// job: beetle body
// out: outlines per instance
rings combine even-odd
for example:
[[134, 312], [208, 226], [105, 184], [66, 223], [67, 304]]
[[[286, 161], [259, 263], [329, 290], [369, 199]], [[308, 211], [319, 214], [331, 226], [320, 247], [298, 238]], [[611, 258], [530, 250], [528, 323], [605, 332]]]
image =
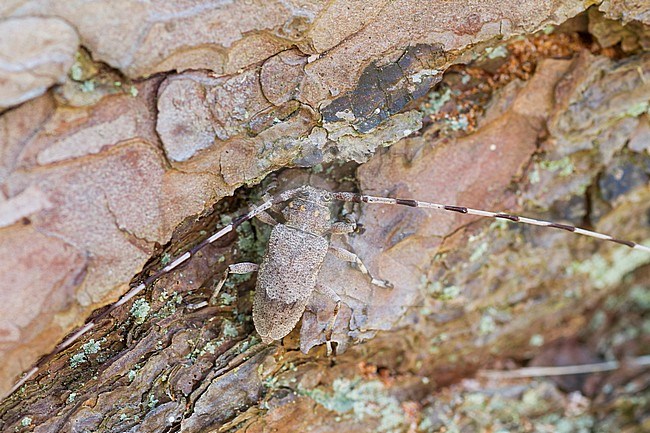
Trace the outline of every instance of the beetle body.
[[264, 342], [281, 339], [291, 331], [300, 319], [317, 285], [317, 278], [329, 247], [329, 232], [332, 226], [329, 204], [331, 200], [328, 192], [311, 187], [301, 188], [290, 200], [282, 211], [285, 222], [276, 224], [271, 233], [267, 249], [259, 268], [253, 307], [253, 318], [256, 329]]

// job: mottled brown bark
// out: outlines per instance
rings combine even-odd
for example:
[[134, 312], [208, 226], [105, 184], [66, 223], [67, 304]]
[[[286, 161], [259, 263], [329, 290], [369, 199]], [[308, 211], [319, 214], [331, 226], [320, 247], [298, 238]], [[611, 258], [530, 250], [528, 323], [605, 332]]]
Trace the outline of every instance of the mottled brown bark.
[[[529, 215], [588, 227], [648, 245], [650, 200], [650, 95], [649, 16], [642, 3], [606, 1], [584, 12], [582, 2], [381, 2], [245, 2], [226, 5], [123, 2], [23, 1], [0, 7], [0, 32], [26, 22], [51, 38], [22, 52], [4, 38], [0, 50], [25, 71], [0, 75], [0, 172], [0, 255], [0, 392], [5, 395], [17, 377], [84, 320], [128, 290], [129, 281], [151, 274], [255, 202], [269, 185], [266, 175], [283, 169], [276, 180], [282, 190], [308, 182], [320, 187], [404, 197]], [[332, 335], [340, 355], [325, 357], [324, 330], [334, 306], [331, 299], [314, 294], [298, 330], [269, 347], [256, 336], [250, 315], [254, 277], [232, 278], [219, 295], [212, 292], [227, 263], [260, 259], [269, 228], [255, 221], [205, 249], [185, 266], [158, 280], [142, 295], [116, 311], [74, 345], [42, 365], [34, 378], [0, 404], [0, 429], [8, 431], [307, 431], [436, 431], [440, 429], [516, 428], [497, 407], [513, 405], [516, 415], [534, 425], [553, 424], [553, 414], [573, 422], [623, 427], [644, 421], [644, 405], [627, 401], [630, 382], [642, 389], [648, 378], [633, 369], [574, 383], [465, 381], [479, 369], [520, 366], [532, 359], [547, 363], [595, 362], [607, 356], [640, 356], [647, 345], [648, 256], [565, 233], [418, 209], [344, 205], [334, 209], [341, 215], [354, 212], [364, 232], [331, 241], [354, 249], [373, 274], [394, 284], [390, 290], [373, 287], [360, 272], [329, 256], [318, 278], [345, 301]], [[587, 415], [614, 396], [629, 406], [597, 416]], [[580, 406], [566, 391], [581, 390]]]

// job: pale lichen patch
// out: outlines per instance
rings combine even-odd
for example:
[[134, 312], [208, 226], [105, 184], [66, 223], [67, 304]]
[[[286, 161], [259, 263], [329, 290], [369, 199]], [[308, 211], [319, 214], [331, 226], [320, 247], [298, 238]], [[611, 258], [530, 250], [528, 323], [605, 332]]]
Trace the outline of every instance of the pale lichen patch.
[[301, 392], [329, 410], [352, 417], [359, 421], [369, 418], [378, 419], [377, 432], [393, 432], [402, 431], [405, 425], [404, 412], [398, 399], [388, 393], [386, 386], [379, 380], [365, 381], [359, 378], [350, 379], [338, 378], [332, 384], [332, 392], [328, 392], [318, 388]]
[[145, 299], [139, 299], [134, 302], [130, 312], [134, 318], [136, 324], [141, 324], [145, 321], [151, 310], [151, 307]]

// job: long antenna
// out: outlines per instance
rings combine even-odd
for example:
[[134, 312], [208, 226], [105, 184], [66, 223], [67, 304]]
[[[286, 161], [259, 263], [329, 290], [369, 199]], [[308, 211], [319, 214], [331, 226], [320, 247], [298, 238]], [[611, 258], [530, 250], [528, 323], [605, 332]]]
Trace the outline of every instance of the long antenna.
[[376, 204], [398, 205], [433, 209], [491, 218], [500, 219], [516, 223], [546, 227], [559, 229], [602, 240], [624, 245], [630, 248], [650, 253], [650, 247], [626, 240], [617, 239], [609, 235], [569, 225], [498, 212], [487, 211], [460, 206], [449, 205], [406, 199], [380, 197], [347, 192], [335, 192], [331, 194], [335, 199], [348, 202]]

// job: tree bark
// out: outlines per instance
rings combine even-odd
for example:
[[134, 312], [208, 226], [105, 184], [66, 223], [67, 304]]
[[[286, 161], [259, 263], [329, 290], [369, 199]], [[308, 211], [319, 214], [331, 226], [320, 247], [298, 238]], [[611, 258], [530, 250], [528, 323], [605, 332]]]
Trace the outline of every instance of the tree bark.
[[[275, 2], [188, 6], [138, 3], [26, 2], [0, 10], [0, 32], [33, 27], [45, 41], [21, 52], [21, 33], [0, 47], [14, 65], [33, 65], [0, 78], [2, 186], [0, 250], [1, 302], [0, 390], [5, 396], [13, 383], [69, 333], [128, 290], [256, 203], [273, 183], [281, 191], [301, 184], [521, 214], [589, 228], [650, 245], [649, 15], [646, 7], [606, 1], [584, 12], [582, 2], [382, 2], [310, 4]], [[0, 428], [4, 431], [352, 431], [525, 430], [524, 424], [624, 429], [644, 421], [646, 408], [628, 384], [646, 384], [648, 379], [631, 366], [608, 376], [577, 376], [555, 381], [488, 379], [476, 372], [540, 363], [547, 365], [581, 364], [646, 355], [649, 255], [566, 232], [405, 207], [338, 203], [333, 208], [338, 220], [352, 213], [364, 229], [332, 243], [356, 251], [373, 275], [392, 282], [394, 289], [380, 289], [350, 265], [328, 256], [318, 279], [344, 300], [331, 337], [338, 354], [326, 356], [324, 331], [334, 309], [334, 301], [315, 292], [298, 328], [278, 343], [263, 345], [255, 332], [250, 309], [255, 276], [231, 277], [219, 294], [213, 291], [228, 263], [262, 260], [269, 228], [259, 221], [244, 224], [116, 310], [66, 350], [41, 363], [35, 376], [0, 404]]]

